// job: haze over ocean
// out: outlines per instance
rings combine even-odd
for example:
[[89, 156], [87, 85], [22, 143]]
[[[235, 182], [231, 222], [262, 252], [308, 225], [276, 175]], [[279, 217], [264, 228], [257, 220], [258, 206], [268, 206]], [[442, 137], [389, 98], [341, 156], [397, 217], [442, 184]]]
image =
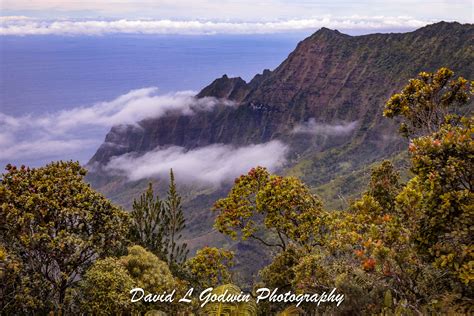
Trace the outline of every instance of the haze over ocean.
[[[293, 34], [267, 35], [229, 35], [199, 36], [165, 35], [129, 35], [87, 36], [0, 36], [0, 126], [0, 147], [4, 153], [0, 155], [0, 164], [12, 163], [39, 166], [56, 159], [77, 160], [86, 163], [102, 141], [110, 126], [106, 125], [79, 128], [80, 133], [71, 129], [55, 136], [45, 135], [54, 130], [55, 113], [72, 110], [81, 107], [90, 107], [99, 102], [111, 101], [133, 90], [148, 87], [158, 87], [157, 95], [186, 90], [198, 91], [213, 80], [223, 75], [240, 76], [247, 81], [266, 68], [274, 69], [294, 49], [297, 43], [309, 34]], [[45, 117], [51, 121], [45, 125]]]

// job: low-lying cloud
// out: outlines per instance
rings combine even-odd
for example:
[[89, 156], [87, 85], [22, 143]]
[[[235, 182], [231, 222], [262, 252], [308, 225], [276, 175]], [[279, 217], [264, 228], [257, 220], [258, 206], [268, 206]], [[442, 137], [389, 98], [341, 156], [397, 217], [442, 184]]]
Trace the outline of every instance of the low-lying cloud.
[[65, 157], [80, 157], [80, 160], [90, 157], [91, 151], [98, 147], [108, 129], [112, 126], [123, 124], [134, 124], [146, 118], [157, 118], [172, 114], [187, 115], [192, 115], [200, 111], [210, 111], [217, 105], [232, 106], [233, 102], [211, 98], [198, 99], [194, 97], [195, 92], [187, 91], [159, 95], [156, 87], [132, 90], [132, 91], [113, 100], [43, 115], [28, 115], [17, 117], [11, 116], [0, 112], [0, 163], [21, 162], [42, 159], [46, 161], [61, 159]]
[[175, 34], [194, 35], [217, 34], [264, 34], [309, 31], [314, 31], [320, 28], [325, 27], [347, 31], [374, 31], [378, 32], [400, 30], [412, 30], [428, 24], [432, 22], [405, 16], [392, 17], [388, 16], [354, 16], [337, 17], [327, 16], [303, 19], [293, 19], [263, 22], [232, 22], [193, 20], [172, 20], [168, 19], [154, 20], [131, 20], [127, 19], [113, 20], [45, 20], [29, 19], [25, 17], [1, 17], [0, 35], [95, 35], [118, 34]]
[[139, 156], [131, 153], [112, 158], [106, 167], [106, 170], [124, 175], [131, 181], [160, 176], [166, 178], [171, 167], [181, 182], [189, 183], [194, 182], [217, 185], [229, 181], [258, 165], [264, 166], [272, 170], [279, 168], [285, 163], [285, 157], [288, 151], [288, 146], [277, 140], [265, 143], [240, 147], [235, 147], [230, 145], [218, 144], [211, 145], [187, 151], [182, 147], [175, 146], [157, 149]]
[[293, 129], [293, 133], [298, 134], [307, 134], [325, 136], [340, 136], [349, 134], [357, 128], [358, 121], [354, 121], [345, 123], [335, 124], [317, 123], [315, 119], [311, 118], [306, 122], [302, 124], [298, 125]]
[[233, 105], [232, 101], [220, 100], [209, 97], [199, 99], [195, 98], [195, 92], [187, 91], [158, 95], [158, 88], [150, 87], [131, 91], [109, 102], [102, 102], [89, 107], [81, 107], [70, 110], [60, 112], [54, 117], [42, 119], [46, 125], [52, 124], [47, 120], [52, 118], [55, 122], [55, 128], [68, 129], [75, 126], [92, 124], [93, 125], [110, 126], [122, 124], [133, 124], [146, 118], [157, 118], [165, 116], [169, 114], [192, 115], [197, 112], [212, 110], [217, 104]]

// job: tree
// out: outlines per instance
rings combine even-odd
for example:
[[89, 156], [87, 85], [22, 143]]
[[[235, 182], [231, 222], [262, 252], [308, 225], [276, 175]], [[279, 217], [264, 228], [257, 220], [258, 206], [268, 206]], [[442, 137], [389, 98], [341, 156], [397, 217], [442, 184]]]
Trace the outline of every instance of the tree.
[[380, 205], [383, 208], [389, 212], [393, 212], [395, 204], [395, 199], [399, 192], [400, 192], [401, 186], [399, 182], [400, 177], [398, 172], [395, 169], [391, 162], [386, 160], [379, 165], [375, 167], [372, 171], [367, 194], [373, 197]]
[[[124, 266], [134, 281], [134, 286], [144, 289], [145, 295], [149, 293], [165, 293], [169, 294], [176, 289], [176, 297], [183, 297], [187, 289], [184, 282], [175, 277], [166, 262], [162, 260], [152, 253], [139, 246], [136, 245], [128, 248], [128, 254], [119, 258], [119, 262]], [[188, 310], [189, 306], [180, 304], [176, 302], [172, 303], [156, 303], [152, 305], [142, 301], [141, 304], [138, 304], [133, 308], [142, 312], [157, 308], [161, 311], [164, 311], [172, 315], [176, 315], [180, 311]]]
[[[418, 211], [415, 220], [417, 226], [415, 236], [420, 252], [427, 253], [438, 267], [449, 272], [466, 284], [471, 284], [474, 279], [474, 249], [472, 241], [472, 223], [474, 223], [474, 142], [472, 138], [474, 134], [474, 117], [462, 119], [463, 126], [443, 125], [439, 131], [429, 136], [422, 137], [414, 140], [410, 147], [412, 166], [412, 171], [416, 176], [407, 190], [414, 190], [419, 193], [415, 201], [415, 207]], [[413, 203], [409, 198], [409, 192], [405, 193], [399, 197], [399, 207], [405, 212], [413, 213]]]
[[471, 97], [474, 84], [461, 77], [454, 79], [454, 72], [447, 68], [440, 68], [436, 73], [420, 72], [417, 78], [409, 80], [409, 83], [402, 89], [401, 93], [395, 94], [389, 99], [385, 106], [384, 116], [391, 118], [402, 117], [403, 121], [400, 126], [400, 130], [401, 134], [407, 137], [416, 137], [433, 133], [437, 131], [446, 120], [448, 114], [459, 112], [463, 106], [469, 103]]
[[229, 270], [233, 265], [233, 252], [227, 250], [210, 247], [205, 247], [199, 250], [198, 250], [195, 256], [186, 262], [186, 266], [191, 276], [192, 282], [202, 289], [215, 286], [219, 284], [231, 283], [231, 275]]
[[108, 258], [97, 260], [85, 274], [83, 279], [80, 283], [80, 290], [82, 294], [81, 301], [81, 306], [82, 310], [90, 314], [99, 315], [117, 315], [128, 314], [132, 309], [132, 305], [129, 292], [134, 286], [134, 281], [122, 263], [117, 258], [108, 257]]
[[133, 209], [131, 213], [132, 221], [130, 232], [132, 241], [148, 249], [162, 259], [166, 259], [166, 247], [164, 239], [165, 228], [169, 225], [165, 216], [164, 204], [161, 200], [158, 195], [154, 195], [152, 183], [149, 183], [148, 189], [142, 194], [138, 200], [134, 199], [132, 207]]
[[170, 182], [166, 200], [161, 200], [158, 195], [154, 194], [152, 185], [150, 182], [148, 189], [140, 196], [139, 200], [134, 200], [133, 206], [132, 217], [131, 239], [136, 243], [146, 248], [154, 253], [161, 259], [167, 262], [174, 274], [182, 274], [182, 267], [187, 257], [188, 251], [186, 243], [178, 243], [182, 237], [181, 233], [185, 227], [185, 220], [182, 208], [181, 199], [180, 195], [177, 193], [174, 175], [172, 170], [170, 170]]
[[167, 194], [167, 198], [164, 203], [164, 221], [166, 224], [165, 228], [167, 261], [173, 271], [177, 272], [184, 263], [187, 257], [188, 252], [186, 243], [178, 244], [178, 241], [183, 238], [181, 233], [185, 227], [185, 220], [181, 203], [181, 198], [177, 192], [173, 170], [171, 168], [170, 173], [170, 182]]
[[155, 294], [170, 293], [176, 289], [178, 297], [185, 294], [182, 282], [174, 278], [167, 264], [152, 253], [140, 246], [136, 245], [128, 248], [128, 254], [119, 258], [107, 258], [96, 261], [92, 267], [88, 270], [80, 284], [80, 289], [82, 300], [81, 309], [89, 314], [113, 315], [141, 313], [155, 309], [175, 314], [179, 311], [187, 308], [187, 306], [181, 306], [176, 303], [149, 303], [142, 301], [132, 303], [130, 293], [133, 288], [142, 288], [145, 295], [151, 293]]
[[13, 255], [6, 250], [1, 244], [0, 246], [0, 310], [2, 314], [13, 314], [19, 310], [19, 306], [25, 309], [33, 309], [39, 302], [33, 295], [32, 297], [28, 290], [32, 281], [30, 277], [24, 273], [22, 264], [15, 255]]
[[125, 267], [129, 274], [134, 280], [134, 285], [144, 289], [148, 292], [155, 293], [159, 293], [167, 290], [168, 292], [176, 287], [176, 281], [167, 264], [152, 253], [141, 247], [136, 245], [128, 248], [128, 255], [120, 257], [119, 262]]
[[121, 247], [127, 234], [129, 219], [128, 214], [115, 206], [103, 196], [93, 190], [84, 181], [85, 169], [75, 162], [56, 162], [37, 169], [30, 169], [23, 166], [19, 169], [8, 164], [0, 184], [0, 240], [9, 254], [16, 257], [21, 265], [21, 274], [23, 279], [19, 282], [16, 291], [27, 294], [36, 299], [37, 305], [31, 309], [27, 306], [17, 306], [17, 312], [35, 311], [64, 310], [66, 291], [74, 285], [94, 260], [112, 253]]
[[298, 248], [293, 246], [289, 246], [286, 250], [279, 253], [273, 258], [273, 261], [259, 272], [261, 278], [265, 285], [271, 288], [278, 288], [284, 290], [291, 287], [295, 276], [294, 272], [294, 268], [299, 262], [304, 255]]
[[327, 214], [323, 211], [321, 201], [308, 190], [310, 189], [294, 177], [283, 177], [269, 174], [265, 168], [257, 167], [250, 170], [248, 174], [238, 178], [227, 197], [217, 201], [214, 206], [214, 211], [219, 212], [215, 222], [215, 227], [221, 232], [235, 238], [239, 235], [244, 239], [251, 238], [255, 239], [267, 246], [279, 248], [283, 251], [287, 249], [289, 243], [295, 243], [307, 250], [316, 245], [321, 244], [324, 237], [324, 219]]
[[428, 253], [438, 267], [447, 269], [465, 283], [470, 284], [474, 278], [472, 235], [470, 227], [474, 221], [474, 212], [472, 208], [474, 198], [473, 151], [473, 127], [472, 106], [464, 107], [466, 116], [459, 115], [463, 106], [470, 104], [474, 88], [474, 83], [461, 77], [453, 79], [454, 73], [446, 68], [441, 68], [435, 74], [421, 72], [418, 78], [410, 80], [408, 85], [398, 94], [393, 95], [385, 106], [384, 115], [391, 118], [401, 116], [405, 119], [400, 129], [407, 136], [418, 136], [409, 144], [412, 166], [411, 171], [416, 175], [397, 199], [401, 212], [415, 224], [416, 238], [421, 253]]

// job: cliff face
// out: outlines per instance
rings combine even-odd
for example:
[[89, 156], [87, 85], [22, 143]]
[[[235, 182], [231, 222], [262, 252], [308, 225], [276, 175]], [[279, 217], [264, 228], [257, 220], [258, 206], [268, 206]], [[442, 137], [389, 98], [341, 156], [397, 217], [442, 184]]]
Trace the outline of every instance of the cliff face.
[[[211, 83], [198, 94], [198, 98], [209, 96], [233, 100], [239, 103], [237, 107], [219, 106], [212, 110], [188, 116], [177, 115], [145, 120], [139, 123], [141, 128], [122, 126], [112, 128], [103, 144], [92, 158], [91, 163], [106, 164], [112, 156], [130, 152], [144, 153], [158, 146], [175, 145], [189, 149], [216, 143], [241, 145], [265, 142], [276, 138], [284, 140], [292, 146], [293, 152], [303, 155], [315, 149], [321, 151], [358, 138], [358, 142], [382, 152], [389, 152], [395, 143], [387, 142], [387, 135], [394, 135], [394, 126], [381, 116], [383, 104], [391, 94], [397, 91], [412, 77], [421, 71], [433, 71], [442, 66], [450, 67], [459, 75], [473, 78], [474, 42], [474, 26], [440, 22], [409, 33], [397, 34], [376, 34], [354, 37], [323, 28], [301, 42], [283, 63], [273, 71], [266, 70], [247, 83], [240, 78], [229, 78], [225, 75]], [[340, 122], [358, 122], [356, 131], [349, 136], [342, 137], [310, 139], [292, 133], [293, 128], [313, 117], [316, 123], [333, 124]]]

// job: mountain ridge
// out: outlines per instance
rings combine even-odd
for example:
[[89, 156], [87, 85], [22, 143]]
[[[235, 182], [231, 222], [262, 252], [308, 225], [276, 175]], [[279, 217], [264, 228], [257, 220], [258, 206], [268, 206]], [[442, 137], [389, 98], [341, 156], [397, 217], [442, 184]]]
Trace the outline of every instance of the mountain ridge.
[[[132, 127], [113, 127], [106, 137], [104, 144], [92, 158], [90, 162], [107, 163], [110, 157], [129, 152], [143, 153], [159, 146], [176, 145], [190, 149], [215, 143], [225, 143], [239, 145], [264, 142], [281, 137], [292, 140], [291, 129], [313, 117], [319, 121], [328, 122], [364, 120], [368, 115], [377, 125], [372, 131], [393, 133], [393, 125], [386, 131], [387, 122], [379, 115], [375, 115], [374, 108], [379, 114], [386, 98], [398, 90], [408, 78], [415, 76], [419, 71], [433, 71], [442, 66], [451, 67], [457, 74], [472, 77], [473, 61], [468, 58], [472, 53], [474, 26], [466, 24], [440, 22], [408, 33], [373, 34], [357, 36], [351, 36], [323, 28], [299, 43], [293, 52], [274, 71], [266, 70], [248, 82], [238, 77], [232, 79], [225, 75], [204, 88], [197, 94], [198, 98], [208, 97], [225, 98], [240, 103], [236, 108], [220, 106], [213, 111], [208, 111], [190, 116], [175, 115], [156, 119], [147, 119], [139, 122], [142, 132]], [[119, 144], [119, 150], [111, 150], [106, 144]], [[301, 148], [294, 148], [300, 153]]]
[[[369, 168], [382, 159], [391, 158], [397, 161], [406, 149], [406, 140], [398, 136], [396, 123], [382, 117], [383, 107], [387, 99], [421, 71], [434, 71], [443, 66], [454, 70], [456, 75], [474, 79], [474, 24], [439, 22], [408, 33], [375, 34], [352, 36], [324, 28], [298, 43], [294, 51], [274, 70], [265, 70], [247, 82], [238, 77], [230, 78], [226, 75], [216, 79], [198, 93], [195, 98], [231, 99], [236, 106], [220, 104], [211, 110], [188, 115], [173, 114], [156, 119], [150, 118], [129, 126], [116, 126], [111, 129], [104, 142], [90, 161], [88, 179], [94, 187], [126, 208], [131, 207], [131, 200], [144, 190], [149, 179], [132, 182], [123, 177], [108, 175], [104, 168], [113, 157], [128, 153], [139, 156], [155, 149], [176, 146], [189, 150], [215, 144], [224, 144], [238, 147], [278, 140], [290, 146], [287, 162], [279, 173], [297, 176], [319, 194], [328, 208], [346, 208], [348, 199], [357, 195], [368, 179]], [[187, 230], [184, 237], [193, 250], [206, 245], [232, 248], [241, 251], [238, 266], [260, 268], [242, 261], [254, 257], [257, 250], [253, 244], [238, 244], [222, 236], [213, 229], [213, 214], [209, 211], [214, 201], [226, 194], [229, 184], [214, 190], [200, 190], [183, 185]], [[344, 133], [329, 133], [338, 129], [349, 130]]]

